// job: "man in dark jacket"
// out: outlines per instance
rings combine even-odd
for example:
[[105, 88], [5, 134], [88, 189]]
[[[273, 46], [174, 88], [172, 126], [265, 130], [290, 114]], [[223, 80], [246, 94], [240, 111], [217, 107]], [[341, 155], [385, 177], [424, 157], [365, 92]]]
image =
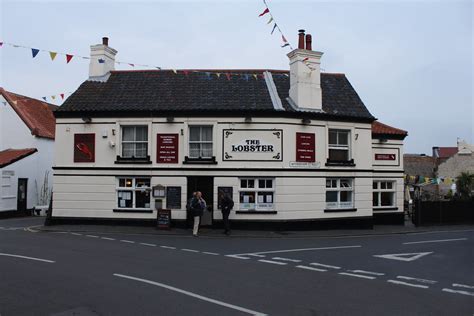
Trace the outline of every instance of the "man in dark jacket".
[[191, 206], [190, 206], [192, 214], [194, 218], [193, 235], [193, 236], [197, 237], [198, 235], [199, 226], [200, 222], [200, 218], [203, 214], [203, 212], [206, 207], [206, 203], [202, 197], [202, 193], [198, 190], [195, 195], [191, 201]]
[[220, 201], [221, 209], [223, 217], [224, 227], [225, 231], [223, 232], [227, 235], [231, 234], [230, 233], [230, 228], [229, 215], [231, 210], [233, 209], [234, 203], [232, 199], [228, 194], [220, 193]]

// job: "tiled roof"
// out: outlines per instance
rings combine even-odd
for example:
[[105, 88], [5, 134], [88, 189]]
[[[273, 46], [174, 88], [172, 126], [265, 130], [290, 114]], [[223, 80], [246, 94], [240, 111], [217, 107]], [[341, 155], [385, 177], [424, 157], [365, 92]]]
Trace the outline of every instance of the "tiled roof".
[[2, 168], [13, 163], [26, 157], [38, 151], [37, 150], [36, 148], [28, 148], [26, 149], [9, 149], [1, 151], [0, 152], [0, 168]]
[[458, 153], [458, 147], [437, 147], [438, 149], [438, 158], [445, 159], [445, 158], [449, 158], [453, 156]]
[[[219, 114], [244, 115], [248, 113], [261, 113], [283, 116], [287, 115], [328, 117], [357, 119], [372, 122], [374, 118], [367, 109], [347, 79], [343, 74], [321, 73], [322, 101], [323, 114], [303, 112], [294, 109], [287, 101], [290, 86], [289, 71], [270, 70], [279, 96], [283, 104], [284, 111], [275, 110], [263, 75], [264, 70], [201, 70], [197, 72], [180, 70], [179, 74], [166, 70], [149, 70], [145, 71], [113, 71], [106, 82], [85, 81], [74, 94], [69, 97], [55, 113], [57, 117], [72, 115], [76, 112], [103, 113], [113, 112], [118, 114], [122, 112], [133, 113], [137, 115], [152, 112], [179, 114], [181, 112], [194, 113], [198, 115]], [[232, 75], [229, 81], [225, 73], [230, 71]], [[257, 75], [256, 79], [253, 74]]]
[[418, 155], [404, 154], [404, 173], [410, 175], [417, 175], [427, 177], [432, 177], [435, 175], [436, 163], [436, 158], [430, 156], [422, 155]]
[[54, 139], [55, 135], [55, 118], [52, 111], [56, 108], [56, 106], [42, 101], [21, 95], [7, 91], [0, 87], [0, 92], [23, 121], [31, 131], [32, 135], [44, 138]]
[[379, 135], [392, 136], [398, 136], [403, 138], [407, 136], [408, 132], [382, 123], [378, 121], [374, 121], [373, 123], [372, 121], [372, 135], [375, 136]]

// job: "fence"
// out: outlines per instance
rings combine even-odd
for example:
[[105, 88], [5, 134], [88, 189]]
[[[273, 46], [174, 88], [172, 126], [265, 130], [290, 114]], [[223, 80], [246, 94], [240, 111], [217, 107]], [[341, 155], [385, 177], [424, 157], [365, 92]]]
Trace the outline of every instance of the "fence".
[[416, 200], [414, 206], [414, 212], [412, 218], [413, 223], [417, 226], [435, 224], [449, 224], [474, 223], [474, 200], [464, 201], [457, 200], [443, 201], [426, 201]]

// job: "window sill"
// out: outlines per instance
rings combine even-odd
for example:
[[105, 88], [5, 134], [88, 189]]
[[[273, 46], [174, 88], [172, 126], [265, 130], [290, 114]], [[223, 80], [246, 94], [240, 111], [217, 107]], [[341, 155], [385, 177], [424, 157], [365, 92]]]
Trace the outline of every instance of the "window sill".
[[398, 211], [399, 208], [397, 207], [375, 207], [374, 206], [373, 211]]
[[150, 164], [153, 162], [150, 160], [150, 156], [146, 156], [145, 158], [125, 157], [127, 158], [118, 156], [116, 158], [115, 164]]
[[336, 209], [326, 209], [325, 208], [324, 213], [341, 212], [355, 212], [358, 210], [355, 208], [342, 208], [338, 209], [334, 208]]
[[251, 210], [247, 211], [239, 210], [241, 211], [236, 211], [236, 214], [277, 214], [277, 211], [261, 211]]
[[215, 156], [214, 156], [210, 158], [191, 158], [187, 156], [185, 156], [185, 161], [184, 159], [183, 164], [217, 164], [217, 162]]
[[11, 195], [13, 196], [2, 196], [2, 199], [14, 199], [17, 197], [15, 196]]
[[340, 161], [330, 160], [328, 159], [325, 165], [326, 166], [334, 166], [351, 167], [355, 167], [356, 165], [353, 159], [346, 161]]
[[151, 209], [142, 209], [124, 208], [116, 208], [118, 209], [113, 209], [113, 212], [116, 213], [153, 213], [153, 210]]

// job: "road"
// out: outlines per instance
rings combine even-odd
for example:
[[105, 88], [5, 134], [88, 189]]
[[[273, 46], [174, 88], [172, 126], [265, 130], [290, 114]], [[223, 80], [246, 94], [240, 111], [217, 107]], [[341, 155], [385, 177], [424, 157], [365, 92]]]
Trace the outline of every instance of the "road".
[[37, 232], [26, 228], [39, 223], [37, 218], [0, 220], [0, 315], [255, 315], [474, 315], [474, 229], [468, 229], [416, 234], [397, 234], [374, 236], [292, 238], [213, 238], [199, 237], [56, 232], [52, 233]]

